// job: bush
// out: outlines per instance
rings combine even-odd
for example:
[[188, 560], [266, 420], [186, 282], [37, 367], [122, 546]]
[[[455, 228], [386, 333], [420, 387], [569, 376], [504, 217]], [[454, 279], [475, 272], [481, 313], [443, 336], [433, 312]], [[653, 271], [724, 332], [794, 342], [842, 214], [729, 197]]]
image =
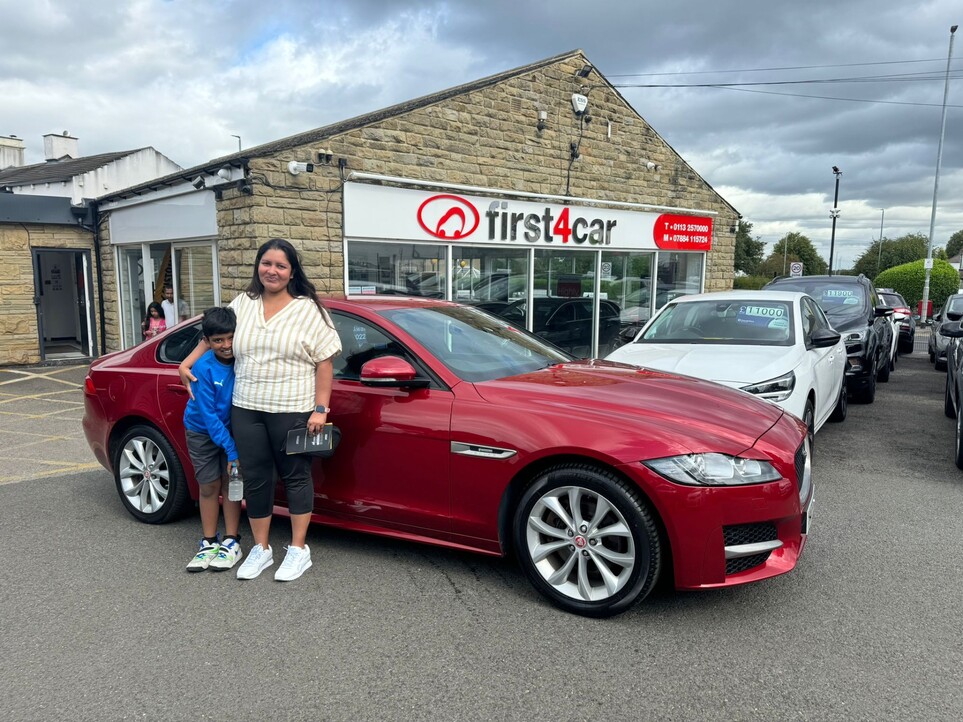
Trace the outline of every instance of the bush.
[[758, 290], [763, 288], [771, 279], [765, 276], [738, 276], [734, 278], [733, 285], [733, 290]]
[[[925, 277], [924, 260], [919, 260], [890, 268], [882, 272], [873, 280], [876, 287], [892, 288], [903, 296], [914, 310], [922, 299]], [[941, 307], [948, 296], [958, 292], [961, 284], [958, 269], [945, 261], [935, 258], [930, 277], [929, 299], [933, 302], [934, 308]]]

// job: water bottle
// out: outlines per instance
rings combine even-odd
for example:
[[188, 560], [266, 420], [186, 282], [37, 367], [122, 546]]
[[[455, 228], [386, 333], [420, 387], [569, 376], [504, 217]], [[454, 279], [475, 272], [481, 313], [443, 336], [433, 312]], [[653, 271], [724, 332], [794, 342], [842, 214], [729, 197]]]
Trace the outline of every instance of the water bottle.
[[243, 478], [241, 477], [236, 461], [232, 466], [229, 478], [228, 491], [228, 501], [241, 501], [243, 498]]

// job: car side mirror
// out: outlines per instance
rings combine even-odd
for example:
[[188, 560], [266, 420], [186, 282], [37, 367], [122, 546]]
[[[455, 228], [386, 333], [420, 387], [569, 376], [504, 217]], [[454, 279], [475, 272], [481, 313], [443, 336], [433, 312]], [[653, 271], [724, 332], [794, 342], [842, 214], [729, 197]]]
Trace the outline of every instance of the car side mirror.
[[836, 345], [842, 336], [837, 332], [830, 329], [819, 329], [812, 334], [811, 339], [812, 345], [816, 348], [827, 348]]
[[948, 337], [957, 338], [963, 337], [963, 324], [958, 320], [942, 324], [939, 330], [940, 335]]
[[875, 307], [874, 312], [875, 317], [891, 316], [893, 312], [893, 308], [888, 306], [881, 306], [883, 305]]
[[397, 356], [386, 355], [370, 360], [361, 367], [360, 380], [363, 385], [374, 387], [390, 387], [408, 389], [426, 388], [430, 383], [430, 379], [418, 377], [415, 368], [407, 361]]

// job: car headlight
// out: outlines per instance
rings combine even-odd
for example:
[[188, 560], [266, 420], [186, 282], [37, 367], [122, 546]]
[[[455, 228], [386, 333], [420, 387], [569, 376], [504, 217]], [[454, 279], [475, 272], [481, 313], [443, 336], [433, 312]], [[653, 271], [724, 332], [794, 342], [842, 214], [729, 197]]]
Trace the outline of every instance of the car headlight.
[[844, 342], [849, 352], [850, 347], [857, 346], [865, 343], [869, 332], [868, 327], [859, 331], [846, 334], [844, 338]]
[[741, 390], [748, 392], [770, 401], [777, 402], [786, 400], [793, 392], [796, 378], [794, 372], [790, 372], [782, 376], [763, 382], [742, 387]]
[[769, 462], [726, 455], [718, 453], [702, 453], [662, 458], [641, 462], [647, 467], [672, 481], [682, 484], [700, 486], [729, 486], [761, 483], [778, 480], [782, 477]]

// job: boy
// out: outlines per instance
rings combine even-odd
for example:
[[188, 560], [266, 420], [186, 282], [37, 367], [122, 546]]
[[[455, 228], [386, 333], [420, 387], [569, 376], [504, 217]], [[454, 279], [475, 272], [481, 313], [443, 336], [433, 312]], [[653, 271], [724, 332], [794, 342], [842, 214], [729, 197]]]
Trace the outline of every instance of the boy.
[[[205, 310], [202, 320], [202, 333], [210, 348], [194, 365], [193, 372], [197, 380], [192, 386], [193, 395], [185, 408], [184, 421], [188, 451], [193, 465], [200, 492], [199, 502], [203, 535], [197, 553], [186, 567], [190, 573], [206, 570], [222, 571], [232, 568], [242, 556], [238, 531], [241, 502], [228, 500], [228, 476], [231, 466], [237, 464], [238, 454], [229, 428], [234, 380], [234, 359], [232, 349], [237, 317], [230, 308], [216, 307]], [[219, 495], [223, 497], [225, 536], [222, 542], [218, 536]]]

